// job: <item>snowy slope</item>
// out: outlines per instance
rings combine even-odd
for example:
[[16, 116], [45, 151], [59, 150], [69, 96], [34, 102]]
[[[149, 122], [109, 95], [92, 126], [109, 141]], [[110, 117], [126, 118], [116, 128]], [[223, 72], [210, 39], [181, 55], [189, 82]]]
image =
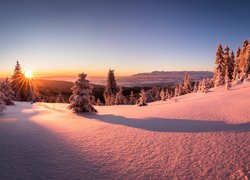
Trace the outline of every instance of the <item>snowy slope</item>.
[[141, 107], [126, 105], [122, 106], [96, 107], [100, 113], [96, 115], [76, 115], [66, 109], [67, 104], [52, 104], [38, 103], [34, 105], [19, 102], [13, 107], [9, 107], [0, 117], [0, 179], [171, 179], [223, 179], [245, 177], [250, 175], [250, 158], [249, 154], [250, 134], [250, 115], [249, 111], [250, 101], [250, 83], [234, 86], [229, 92], [223, 88], [212, 89], [208, 94], [194, 93], [172, 99], [168, 101], [151, 103], [146, 107]]

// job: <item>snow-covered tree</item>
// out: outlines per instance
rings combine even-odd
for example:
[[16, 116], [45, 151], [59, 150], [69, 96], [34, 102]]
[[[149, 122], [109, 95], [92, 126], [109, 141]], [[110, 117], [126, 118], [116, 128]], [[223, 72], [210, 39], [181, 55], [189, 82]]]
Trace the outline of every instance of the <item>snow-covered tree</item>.
[[183, 94], [186, 94], [192, 92], [192, 88], [190, 80], [190, 77], [188, 73], [185, 73], [183, 85]]
[[179, 86], [178, 94], [179, 92], [178, 96], [184, 95], [185, 93], [184, 94], [183, 84], [179, 84], [178, 88]]
[[165, 100], [172, 98], [171, 97], [167, 88], [166, 89], [165, 96]]
[[148, 104], [150, 102], [159, 101], [160, 99], [160, 88], [158, 87], [154, 87], [152, 88], [147, 91], [147, 97], [148, 95], [147, 100]]
[[0, 112], [3, 112], [4, 109], [6, 109], [6, 103], [5, 105], [6, 98], [4, 94], [5, 93], [0, 92]]
[[98, 111], [93, 107], [92, 102], [92, 91], [93, 87], [92, 86], [86, 78], [87, 76], [86, 74], [82, 73], [83, 74], [79, 74], [79, 77], [77, 81], [75, 82], [73, 88], [72, 86], [73, 95], [71, 95], [69, 101], [70, 101], [70, 105], [67, 107], [77, 113], [84, 112], [96, 113]]
[[156, 92], [154, 97], [155, 101], [157, 101], [161, 100], [160, 91], [159, 87], [158, 89], [157, 87]]
[[3, 81], [0, 87], [0, 91], [4, 94], [6, 98], [5, 99], [5, 104], [8, 105], [14, 105], [13, 98], [14, 100], [15, 92], [11, 89], [10, 84], [8, 78], [5, 78], [7, 79]]
[[165, 101], [166, 100], [164, 88], [163, 90], [163, 87], [160, 93], [161, 101]]
[[224, 84], [225, 67], [224, 62], [223, 53], [224, 55], [223, 51], [222, 46], [220, 43], [217, 48], [216, 55], [215, 63], [216, 65], [214, 72], [214, 83], [215, 87], [217, 87]]
[[175, 97], [179, 96], [179, 85], [177, 84], [175, 88], [175, 94], [174, 92]]
[[56, 103], [65, 103], [65, 101], [64, 97], [61, 93], [61, 91], [60, 91], [56, 99]]
[[228, 89], [230, 89], [231, 85], [230, 84], [230, 77], [229, 73], [230, 75], [229, 70], [228, 64], [226, 67], [225, 81], [225, 87]]
[[240, 68], [240, 51], [241, 51], [240, 47], [238, 47], [236, 55], [236, 57], [234, 69], [233, 76], [233, 80], [238, 80], [240, 77], [240, 71], [241, 73]]
[[124, 95], [123, 96], [123, 91], [122, 87], [119, 87], [119, 90], [116, 94], [115, 99], [115, 103], [116, 105], [120, 105], [125, 104], [126, 101]]
[[98, 97], [96, 104], [98, 106], [103, 106], [103, 104], [99, 98]]
[[114, 72], [115, 71], [110, 69], [108, 73], [107, 80], [107, 82], [103, 96], [104, 96], [105, 101], [105, 105], [114, 105], [115, 103], [115, 96], [118, 91], [118, 87], [116, 81], [114, 73]]
[[244, 69], [244, 73], [249, 74], [250, 74], [250, 44], [248, 44], [246, 49], [245, 60]]
[[242, 50], [241, 48], [239, 59], [239, 65], [241, 72], [241, 76], [245, 76], [244, 75], [246, 72], [245, 64], [246, 62], [246, 58], [247, 48], [249, 44], [248, 40], [244, 40], [243, 43]]
[[[226, 75], [226, 73], [227, 73], [229, 80], [228, 78], [229, 82], [231, 78], [232, 80], [233, 74], [233, 69], [234, 63], [231, 59], [229, 55], [229, 50], [230, 50], [228, 46], [226, 45], [224, 49], [224, 57], [223, 55], [224, 61], [224, 79]], [[234, 59], [234, 54], [233, 57]], [[224, 81], [225, 83], [225, 78]]]
[[235, 65], [235, 56], [233, 51], [230, 52], [229, 68], [229, 77], [231, 81], [233, 78], [234, 71]]
[[170, 99], [174, 97], [174, 90], [170, 90], [169, 92], [169, 96], [168, 99]]
[[144, 90], [143, 88], [139, 94], [138, 105], [141, 106], [147, 106], [147, 95], [145, 91]]
[[206, 93], [208, 92], [209, 88], [207, 84], [207, 80], [205, 79], [204, 78], [201, 84], [201, 92]]
[[24, 75], [21, 70], [21, 67], [19, 61], [17, 61], [16, 64], [14, 71], [14, 73], [11, 80], [11, 87], [14, 92], [15, 92], [15, 100], [22, 100], [22, 97], [24, 92], [24, 88], [22, 87], [24, 87], [23, 83], [24, 85], [23, 79], [24, 81]]
[[132, 105], [136, 104], [136, 98], [134, 93], [133, 92], [132, 90], [129, 97], [129, 101], [128, 104]]
[[198, 90], [198, 83], [196, 81], [194, 85], [193, 91], [195, 94]]

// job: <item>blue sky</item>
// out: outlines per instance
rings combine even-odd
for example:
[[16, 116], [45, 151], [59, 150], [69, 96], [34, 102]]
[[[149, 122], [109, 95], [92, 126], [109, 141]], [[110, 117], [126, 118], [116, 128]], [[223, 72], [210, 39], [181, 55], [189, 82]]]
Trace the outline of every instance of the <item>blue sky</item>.
[[240, 45], [244, 39], [249, 39], [249, 11], [250, 3], [244, 0], [240, 1], [196, 1], [192, 0], [188, 1], [169, 0], [161, 1], [153, 0], [129, 1], [86, 0], [78, 1], [74, 0], [62, 1], [20, 1], [8, 0], [0, 2], [0, 76], [10, 73], [18, 58], [24, 69], [33, 69], [39, 76], [73, 75], [83, 71], [92, 76], [106, 75], [108, 69], [113, 67], [118, 75], [128, 75], [140, 72], [145, 72], [157, 70], [212, 70], [214, 65], [215, 51], [218, 43], [227, 44], [234, 50]]

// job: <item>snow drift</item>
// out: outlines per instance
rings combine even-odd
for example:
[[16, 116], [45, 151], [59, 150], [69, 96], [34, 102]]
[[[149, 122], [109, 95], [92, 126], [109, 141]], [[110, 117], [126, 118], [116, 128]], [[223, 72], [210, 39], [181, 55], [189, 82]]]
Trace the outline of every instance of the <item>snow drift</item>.
[[39, 103], [32, 105], [28, 103], [16, 102], [16, 106], [10, 107], [0, 115], [0, 179], [173, 179], [206, 179], [245, 178], [249, 177], [250, 171], [249, 147], [250, 141], [250, 115], [249, 111], [250, 101], [250, 82], [240, 85], [235, 85], [229, 91], [224, 88], [211, 89], [208, 94], [198, 93], [193, 93], [178, 97], [167, 101], [151, 103], [144, 107], [140, 107], [133, 105], [107, 106], [97, 106], [98, 114], [94, 115], [88, 114], [74, 114], [66, 109], [67, 104], [53, 104]]

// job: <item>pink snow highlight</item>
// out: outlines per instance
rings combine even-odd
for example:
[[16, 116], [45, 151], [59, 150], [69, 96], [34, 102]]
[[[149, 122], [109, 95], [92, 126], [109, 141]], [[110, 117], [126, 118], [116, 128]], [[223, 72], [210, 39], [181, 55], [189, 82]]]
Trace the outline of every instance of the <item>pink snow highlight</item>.
[[16, 106], [10, 107], [0, 116], [0, 142], [1, 146], [0, 155], [0, 178], [45, 179], [162, 179], [212, 179], [245, 178], [249, 177], [250, 165], [249, 149], [250, 139], [250, 115], [249, 111], [250, 101], [250, 82], [240, 85], [235, 85], [229, 91], [224, 88], [217, 88], [206, 94], [202, 93], [194, 93], [172, 99], [167, 101], [151, 103], [147, 106], [141, 107], [134, 105], [106, 106], [97, 106], [98, 115], [85, 114], [77, 115], [67, 110], [67, 104], [54, 104], [38, 103], [34, 105], [16, 102]]

